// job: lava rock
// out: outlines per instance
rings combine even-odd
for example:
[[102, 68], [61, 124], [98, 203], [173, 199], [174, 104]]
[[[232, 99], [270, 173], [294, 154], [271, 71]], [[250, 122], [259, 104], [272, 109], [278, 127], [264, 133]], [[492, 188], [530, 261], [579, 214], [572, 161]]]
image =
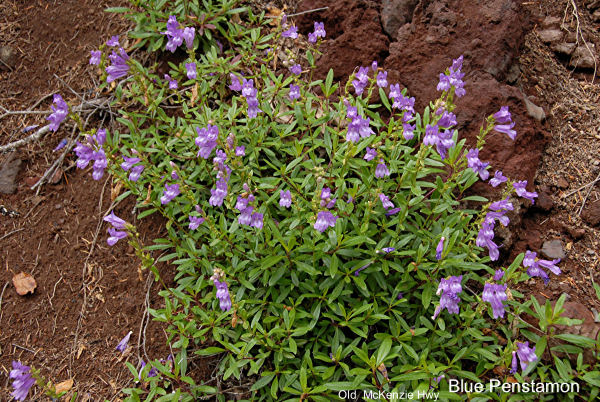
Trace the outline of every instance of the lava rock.
[[0, 47], [0, 70], [14, 69], [16, 65], [16, 59], [17, 61], [16, 53], [12, 47], [7, 45]]
[[571, 55], [574, 51], [576, 47], [576, 43], [568, 43], [564, 42], [566, 43], [556, 43], [551, 45], [551, 49], [556, 53], [558, 53], [564, 55]]
[[564, 259], [566, 255], [565, 254], [561, 240], [554, 239], [556, 240], [545, 241], [543, 245], [541, 251], [544, 256], [551, 259]]
[[548, 212], [552, 209], [554, 204], [551, 195], [546, 191], [542, 191], [538, 193], [538, 197], [535, 205], [540, 209], [546, 212]]
[[16, 191], [16, 187], [15, 180], [22, 162], [20, 159], [16, 158], [16, 153], [12, 151], [4, 162], [0, 164], [0, 193], [7, 194], [11, 194]]
[[598, 201], [587, 203], [581, 215], [582, 219], [591, 226], [598, 226], [600, 223], [600, 199]]
[[588, 44], [589, 48], [584, 45], [578, 46], [573, 52], [572, 58], [570, 62], [570, 67], [589, 69], [594, 68], [596, 55], [595, 54], [595, 49], [593, 44]]
[[557, 29], [548, 29], [540, 31], [539, 30], [538, 35], [539, 35], [541, 40], [545, 43], [553, 43], [561, 41], [563, 37], [563, 33], [561, 30]]
[[561, 177], [560, 177], [557, 182], [557, 186], [561, 189], [563, 189], [563, 190], [569, 187], [569, 183], [568, 182], [565, 178]]
[[419, 0], [382, 0], [381, 21], [384, 30], [391, 38], [395, 37], [398, 30], [404, 25], [411, 22], [412, 18], [413, 12]]

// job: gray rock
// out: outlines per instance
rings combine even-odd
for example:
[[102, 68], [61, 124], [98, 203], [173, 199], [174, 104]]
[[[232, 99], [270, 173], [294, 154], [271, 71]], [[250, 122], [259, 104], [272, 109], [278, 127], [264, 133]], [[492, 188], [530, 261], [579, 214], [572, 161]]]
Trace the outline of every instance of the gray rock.
[[16, 58], [17, 60], [16, 54], [13, 48], [7, 45], [8, 46], [0, 46], [0, 70], [14, 69], [16, 65]]
[[552, 240], [544, 242], [543, 246], [541, 251], [544, 256], [551, 259], [558, 259], [556, 258], [564, 259], [566, 255], [565, 255], [561, 240]]
[[414, 9], [419, 1], [417, 0], [382, 0], [381, 18], [381, 22], [384, 30], [390, 37], [394, 37], [400, 27], [407, 23], [411, 23]]
[[[16, 188], [15, 180], [19, 170], [22, 161], [16, 157], [16, 152], [11, 152], [13, 153], [8, 154], [6, 160], [0, 164], [0, 193], [7, 194], [11, 194], [15, 192]], [[0, 154], [0, 158], [4, 158], [4, 156]]]
[[538, 121], [542, 121], [545, 120], [546, 116], [544, 110], [540, 107], [536, 105], [532, 102], [525, 96], [523, 98], [527, 111], [527, 113], [532, 117]]
[[559, 28], [561, 23], [562, 19], [558, 17], [548, 16], [543, 20], [542, 25], [542, 27], [546, 29], [551, 28]]
[[563, 32], [561, 30], [557, 29], [548, 29], [540, 31], [538, 33], [542, 41], [546, 43], [550, 43], [557, 42], [561, 40], [563, 36]]
[[588, 46], [582, 45], [578, 46], [574, 51], [570, 62], [570, 66], [577, 68], [594, 68], [595, 64], [595, 58], [596, 58], [594, 45], [588, 42]]
[[564, 42], [562, 43], [555, 43], [551, 45], [551, 49], [556, 53], [562, 54], [565, 55], [571, 55], [575, 49], [577, 44], [573, 43], [568, 43]]

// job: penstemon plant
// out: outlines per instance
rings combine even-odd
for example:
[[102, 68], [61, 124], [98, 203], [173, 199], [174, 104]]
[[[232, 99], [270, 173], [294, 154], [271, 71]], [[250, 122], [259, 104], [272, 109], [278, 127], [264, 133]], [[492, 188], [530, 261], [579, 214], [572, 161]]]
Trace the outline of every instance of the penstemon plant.
[[[229, 3], [189, 11], [184, 0], [169, 11], [161, 4], [162, 19], [139, 25], [133, 38], [153, 38], [147, 49], [179, 52], [167, 75], [159, 75], [154, 66], [146, 67], [130, 57], [115, 38], [93, 54], [89, 63], [100, 66], [107, 85], [115, 81], [120, 115], [120, 130], [89, 132], [76, 149], [80, 169], [92, 162], [94, 180], [108, 172], [128, 189], [119, 197], [136, 196], [140, 219], [156, 212], [165, 216], [168, 236], [144, 248], [133, 225], [112, 214], [104, 219], [110, 223], [108, 245], [128, 237], [144, 263], [161, 280], [150, 253], [165, 250], [160, 260], [176, 265], [176, 287], [162, 289], [166, 306], [151, 311], [156, 320], [168, 323], [169, 343], [176, 353], [170, 365], [154, 360], [139, 372], [129, 367], [142, 386], [124, 390], [131, 400], [187, 400], [215, 396], [223, 401], [227, 395], [213, 383], [196, 383], [188, 366], [195, 356], [218, 356], [221, 380], [236, 379], [248, 384], [246, 396], [254, 400], [332, 400], [353, 389], [384, 395], [435, 391], [441, 399], [461, 398], [448, 387], [451, 380], [478, 382], [577, 381], [593, 399], [598, 393], [598, 371], [582, 362], [583, 349], [598, 347], [597, 341], [582, 337], [555, 335], [551, 326], [578, 323], [561, 317], [564, 297], [553, 308], [525, 298], [514, 285], [535, 276], [550, 280], [547, 271], [560, 275], [559, 262], [542, 260], [532, 251], [520, 255], [506, 268], [498, 266], [500, 246], [493, 241], [495, 224], [509, 225], [508, 213], [523, 198], [533, 203], [537, 194], [527, 191], [527, 182], [509, 179], [478, 158], [488, 135], [518, 135], [507, 106], [485, 119], [475, 149], [458, 139], [455, 98], [465, 95], [462, 55], [439, 77], [439, 97], [419, 114], [406, 90], [387, 82], [387, 73], [376, 64], [358, 68], [346, 83], [334, 83], [331, 69], [325, 80], [312, 80], [318, 48], [326, 33], [323, 24], [316, 22], [303, 55], [290, 50], [300, 38], [297, 29], [284, 16], [275, 30], [266, 30], [267, 21], [248, 10], [246, 24], [221, 17], [241, 12]], [[219, 28], [224, 44], [199, 45], [197, 32], [216, 18], [223, 23]], [[467, 191], [478, 179], [500, 188], [501, 196], [494, 203]], [[57, 127], [69, 112], [61, 98], [51, 122]], [[507, 398], [488, 389], [471, 393], [500, 401]], [[578, 355], [576, 371], [556, 351]], [[539, 329], [523, 320], [525, 313], [538, 318]], [[550, 338], [572, 343], [550, 349]], [[540, 394], [523, 392], [520, 399], [536, 399]], [[286, 54], [287, 68], [277, 64], [281, 53]], [[555, 361], [541, 361], [547, 348]]]

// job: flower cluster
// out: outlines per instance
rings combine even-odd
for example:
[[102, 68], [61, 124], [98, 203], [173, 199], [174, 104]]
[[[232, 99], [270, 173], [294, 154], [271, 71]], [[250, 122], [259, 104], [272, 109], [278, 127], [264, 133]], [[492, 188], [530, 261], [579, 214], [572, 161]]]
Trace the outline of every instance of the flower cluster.
[[348, 105], [347, 110], [347, 118], [352, 119], [348, 126], [346, 137], [346, 140], [356, 143], [362, 138], [366, 138], [370, 136], [374, 133], [370, 126], [370, 118], [363, 119], [359, 114], [356, 107]]
[[87, 167], [90, 161], [94, 161], [92, 168], [93, 168], [92, 176], [94, 180], [98, 180], [102, 177], [107, 166], [107, 161], [105, 152], [103, 148], [103, 145], [106, 139], [106, 130], [100, 128], [95, 135], [87, 135], [85, 144], [83, 144], [78, 141], [74, 150], [78, 158], [77, 163], [78, 168], [83, 169]]
[[[245, 182], [243, 187], [246, 192], [242, 195], [238, 196], [235, 208], [240, 211], [240, 215], [238, 217], [238, 224], [254, 227], [258, 229], [263, 229], [263, 221], [264, 215], [261, 213], [254, 213], [254, 207], [248, 204], [255, 201], [256, 199], [254, 195], [249, 192], [250, 188]], [[290, 202], [291, 205], [291, 199]]]
[[179, 23], [174, 15], [170, 15], [167, 24], [167, 31], [161, 32], [163, 35], [167, 35], [168, 41], [166, 46], [166, 50], [173, 52], [182, 44], [185, 39], [187, 49], [192, 49], [195, 35], [195, 28], [191, 27], [186, 27], [182, 30]]
[[531, 348], [529, 347], [529, 343], [528, 341], [524, 343], [516, 342], [517, 350], [512, 352], [512, 358], [510, 374], [517, 372], [517, 355], [520, 362], [521, 370], [525, 371], [529, 363], [536, 361], [538, 359], [535, 353], [535, 347]]
[[506, 215], [507, 212], [514, 209], [513, 205], [509, 202], [507, 197], [506, 199], [492, 203], [489, 208], [492, 212], [487, 213], [477, 237], [476, 242], [476, 246], [488, 248], [490, 257], [492, 261], [496, 261], [499, 257], [499, 247], [493, 242], [495, 222], [497, 219], [503, 226], [507, 226], [509, 222], [509, 219]]
[[437, 86], [437, 91], [449, 91], [453, 86], [455, 89], [455, 93], [457, 97], [463, 97], [466, 93], [464, 87], [464, 83], [462, 80], [465, 74], [461, 72], [463, 60], [462, 54], [459, 58], [453, 60], [452, 66], [447, 69], [449, 70], [445, 73], [440, 73], [439, 78], [439, 82]]
[[216, 297], [219, 301], [219, 305], [222, 311], [228, 311], [231, 309], [232, 305], [227, 283], [224, 279], [224, 273], [220, 268], [215, 268], [213, 274], [210, 279], [212, 280], [217, 290], [216, 293]]
[[48, 115], [47, 120], [50, 121], [49, 127], [51, 131], [56, 132], [62, 122], [67, 116], [69, 112], [69, 108], [67, 103], [63, 99], [60, 94], [55, 94], [53, 97], [53, 105], [51, 105], [51, 109], [53, 112], [49, 117]]
[[326, 34], [326, 32], [324, 28], [324, 23], [322, 22], [314, 22], [314, 30], [313, 32], [308, 34], [308, 41], [311, 43], [316, 43], [318, 38], [325, 38]]
[[441, 158], [444, 159], [446, 158], [448, 150], [455, 145], [452, 136], [452, 130], [440, 130], [440, 127], [436, 124], [432, 125], [428, 124], [426, 127], [425, 134], [423, 138], [423, 145], [435, 145], [438, 152]]
[[116, 216], [112, 210], [110, 215], [104, 217], [103, 220], [107, 222], [113, 226], [107, 230], [110, 236], [107, 240], [108, 245], [112, 246], [117, 243], [117, 241], [126, 237], [127, 237], [127, 232], [125, 231], [127, 222], [122, 219]]
[[14, 390], [11, 394], [16, 400], [23, 401], [26, 399], [30, 389], [36, 382], [31, 373], [31, 368], [17, 361], [12, 361], [12, 369], [9, 374], [9, 378], [13, 380], [12, 385]]
[[197, 154], [197, 156], [208, 159], [213, 150], [217, 145], [217, 141], [219, 133], [219, 127], [208, 124], [206, 128], [199, 129], [201, 128], [196, 127], [196, 131], [198, 135], [195, 140], [195, 144], [200, 148]]
[[[330, 211], [327, 210], [318, 212], [316, 221], [313, 228], [322, 233], [329, 227], [334, 227], [338, 217], [333, 215]], [[332, 191], [328, 187], [324, 187], [321, 191], [320, 198], [320, 207], [329, 209], [335, 207], [336, 201], [337, 203], [337, 198], [332, 198]]]
[[128, 63], [129, 57], [123, 48], [119, 48], [119, 53], [112, 51], [111, 55], [109, 55], [109, 59], [112, 64], [105, 69], [107, 76], [107, 83], [110, 83], [127, 75], [129, 71], [130, 67]]
[[355, 76], [355, 80], [352, 81], [352, 84], [355, 90], [356, 95], [360, 96], [364, 91], [368, 83], [368, 78], [369, 80], [368, 74], [369, 70], [368, 67], [360, 67], [358, 72], [357, 72]]
[[[254, 82], [253, 79], [248, 80], [243, 77], [241, 84], [238, 77], [234, 73], [230, 73], [231, 82], [230, 89], [236, 91], [241, 91], [242, 95], [246, 100], [248, 107], [248, 117], [252, 118], [256, 117], [258, 113], [263, 111], [257, 106], [259, 105], [257, 97], [257, 90], [254, 86]], [[290, 97], [293, 95], [290, 93]]]
[[165, 73], [164, 78], [168, 83], [169, 85], [169, 89], [177, 89], [178, 87], [178, 82], [174, 79], [168, 74], [166, 74]]
[[546, 285], [549, 281], [549, 277], [545, 271], [541, 268], [546, 268], [556, 275], [559, 275], [561, 272], [560, 268], [555, 265], [560, 262], [560, 259], [555, 259], [551, 261], [547, 260], [537, 259], [537, 253], [527, 250], [523, 262], [523, 266], [528, 268], [526, 273], [532, 277], [538, 276], [542, 278]]
[[[121, 168], [126, 172], [130, 171], [129, 178], [130, 181], [135, 182], [139, 179], [144, 169], [144, 165], [140, 163], [141, 159], [137, 157], [127, 157], [123, 156], [124, 162], [121, 163]], [[132, 148], [132, 153], [137, 153], [137, 151]]]
[[432, 318], [435, 320], [436, 318], [443, 309], [447, 309], [448, 313], [459, 314], [459, 308], [458, 304], [460, 300], [458, 294], [462, 292], [462, 288], [461, 283], [462, 279], [462, 275], [459, 276], [451, 276], [447, 279], [441, 279], [438, 289], [436, 293], [437, 295], [441, 294], [440, 303], [436, 309]]

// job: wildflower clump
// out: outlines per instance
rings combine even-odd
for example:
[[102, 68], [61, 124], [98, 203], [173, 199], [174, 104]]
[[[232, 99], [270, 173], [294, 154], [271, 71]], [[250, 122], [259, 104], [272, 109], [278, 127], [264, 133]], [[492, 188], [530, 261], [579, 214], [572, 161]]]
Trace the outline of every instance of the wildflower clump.
[[[496, 235], [497, 225], [507, 226], [519, 196], [534, 201], [535, 193], [526, 190], [527, 182], [506, 177], [482, 156], [487, 135], [512, 135], [515, 127], [507, 108], [496, 111], [482, 104], [487, 114], [477, 144], [468, 145], [458, 136], [455, 98], [466, 95], [464, 77], [470, 63], [459, 55], [438, 78], [439, 97], [422, 110], [415, 110], [415, 99], [376, 64], [361, 66], [344, 82], [334, 82], [333, 70], [321, 79], [312, 79], [320, 44], [327, 39], [324, 23], [317, 21], [306, 39], [286, 17], [277, 22], [269, 33], [226, 19], [235, 9], [223, 9], [194, 18], [162, 17], [151, 46], [164, 51], [176, 51], [185, 41], [187, 50], [165, 73], [133, 61], [123, 52], [93, 54], [109, 80], [124, 79], [117, 85], [122, 118], [102, 143], [88, 139], [81, 148], [82, 162], [103, 148], [108, 171], [136, 198], [138, 218], [160, 213], [165, 219], [164, 236], [143, 247], [132, 225], [112, 214], [107, 216], [109, 245], [126, 237], [163, 287], [164, 304], [151, 312], [156, 319], [167, 323], [175, 354], [173, 374], [157, 362], [150, 392], [166, 392], [158, 379], [185, 386], [190, 398], [215, 397], [219, 390], [197, 383], [188, 374], [193, 359], [216, 354], [221, 381], [249, 381], [249, 392], [258, 400], [314, 399], [331, 401], [343, 388], [391, 392], [435, 386], [447, 391], [447, 379], [482, 380], [511, 364], [512, 353], [529, 365], [546, 345], [518, 319], [533, 301], [524, 302], [515, 285], [550, 270], [558, 275], [557, 261], [538, 260], [534, 254], [520, 255], [507, 267], [501, 266], [508, 256]], [[152, 257], [158, 250], [157, 259], [174, 265], [175, 285], [164, 285]], [[467, 192], [476, 181], [488, 182], [499, 194], [493, 201]], [[229, 42], [207, 44], [199, 32], [221, 22], [219, 34]], [[306, 50], [297, 54], [284, 47], [302, 38]], [[127, 392], [139, 396], [148, 392], [142, 387]], [[281, 53], [286, 55], [286, 65], [278, 64]], [[134, 367], [136, 379], [145, 377]], [[527, 342], [537, 343], [532, 353]]]

